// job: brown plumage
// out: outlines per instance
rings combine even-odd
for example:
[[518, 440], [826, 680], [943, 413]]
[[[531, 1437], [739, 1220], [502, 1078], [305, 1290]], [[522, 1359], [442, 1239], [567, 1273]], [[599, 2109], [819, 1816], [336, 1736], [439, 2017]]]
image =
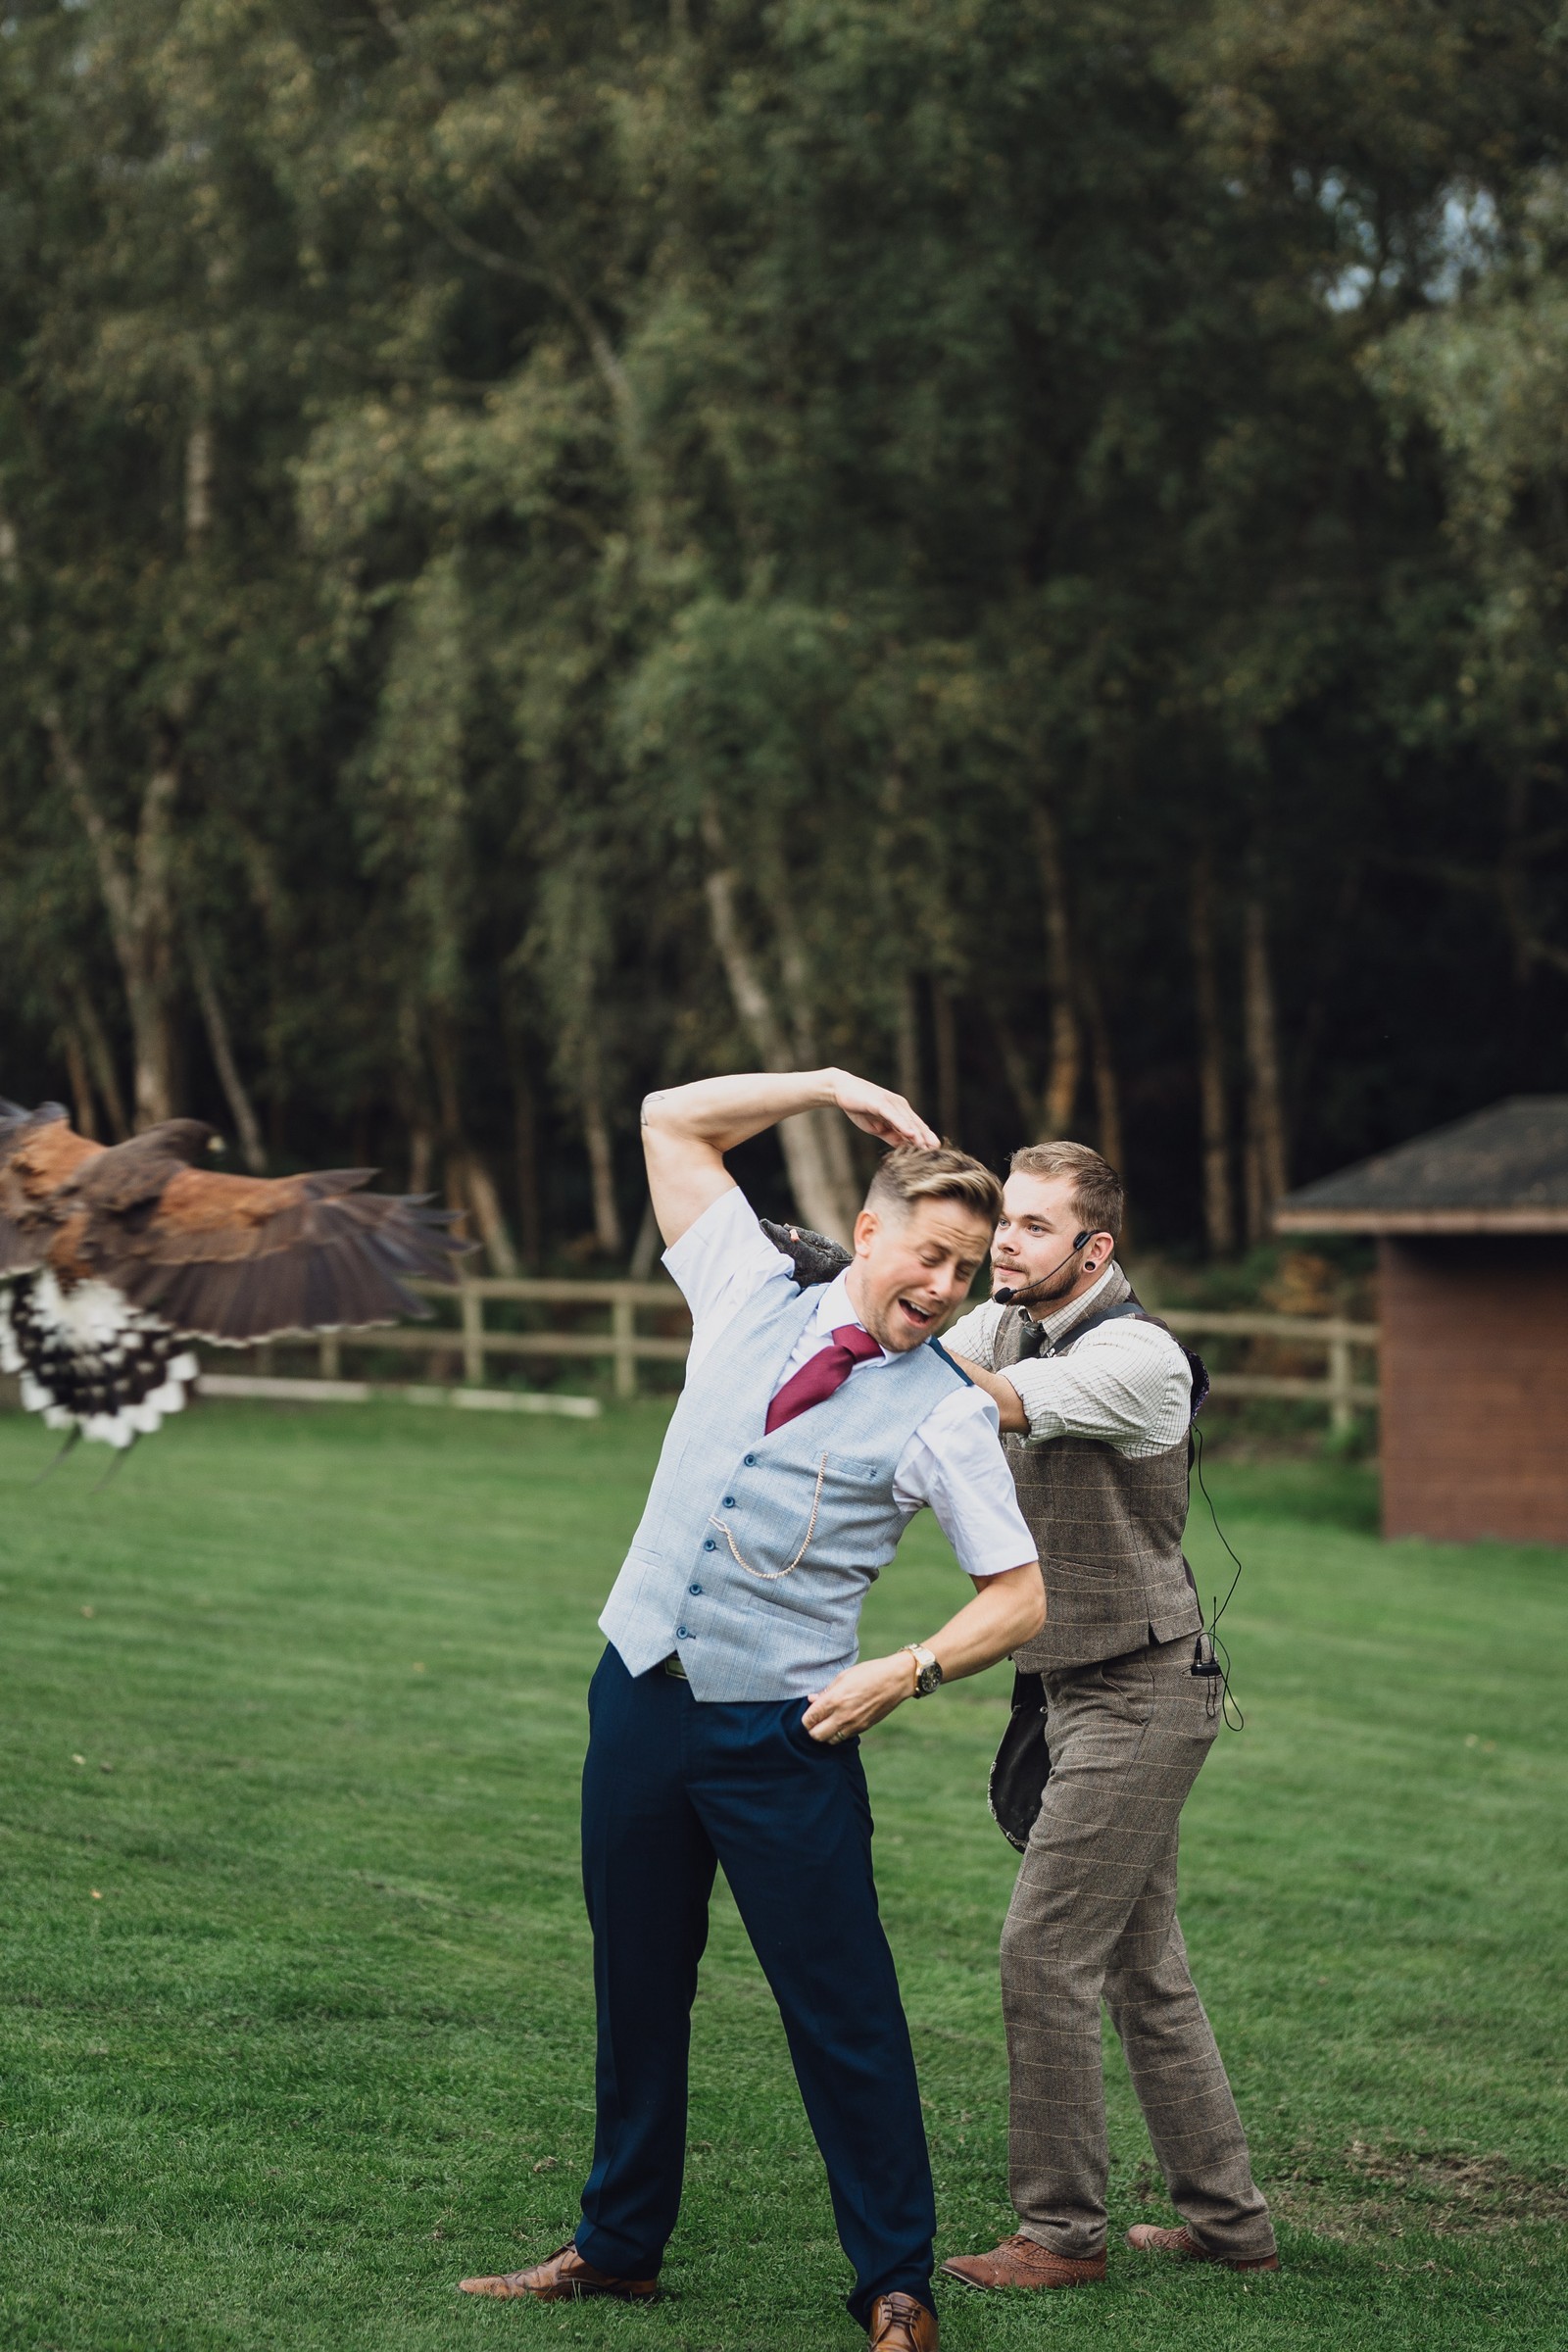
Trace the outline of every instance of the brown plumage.
[[203, 1164], [216, 1132], [198, 1120], [170, 1120], [113, 1149], [81, 1139], [56, 1103], [30, 1113], [0, 1102], [0, 1368], [22, 1373], [24, 1401], [55, 1425], [123, 1446], [180, 1405], [197, 1367], [184, 1343], [194, 1338], [234, 1345], [294, 1333], [371, 1325], [429, 1312], [404, 1286], [411, 1279], [453, 1280], [453, 1258], [464, 1247], [449, 1232], [450, 1216], [417, 1199], [366, 1193], [372, 1170], [326, 1171], [270, 1180], [221, 1174]]

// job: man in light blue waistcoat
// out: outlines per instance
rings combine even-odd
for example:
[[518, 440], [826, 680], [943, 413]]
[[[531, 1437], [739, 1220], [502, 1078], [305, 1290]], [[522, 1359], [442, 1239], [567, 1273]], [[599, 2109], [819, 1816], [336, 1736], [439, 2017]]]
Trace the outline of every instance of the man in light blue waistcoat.
[[[879, 2352], [935, 2352], [938, 2331], [930, 2293], [934, 2202], [908, 2034], [877, 1907], [858, 1736], [906, 1700], [988, 1666], [1041, 1630], [1045, 1588], [997, 1433], [997, 1409], [933, 1338], [986, 1256], [1002, 1195], [992, 1173], [935, 1137], [902, 1098], [837, 1070], [712, 1079], [648, 1099], [643, 1126], [653, 1202], [695, 1326], [686, 1386], [670, 1424], [645, 1512], [600, 1623], [610, 1642], [592, 1685], [583, 1800], [584, 1882], [594, 1937], [598, 2034], [596, 2147], [575, 2240], [531, 2271], [463, 2281], [467, 2292], [548, 2299], [652, 2296], [677, 2214], [684, 2162], [689, 2027], [715, 1866], [724, 1874], [778, 2003], [806, 2108], [826, 2166], [841, 2241], [857, 2275], [849, 2308]], [[832, 1283], [803, 1291], [726, 1173], [722, 1153], [782, 1118], [833, 1105], [892, 1149], [856, 1222], [854, 1260]], [[857, 1663], [860, 1602], [916, 1510], [930, 1503], [977, 1592], [928, 1642]]]

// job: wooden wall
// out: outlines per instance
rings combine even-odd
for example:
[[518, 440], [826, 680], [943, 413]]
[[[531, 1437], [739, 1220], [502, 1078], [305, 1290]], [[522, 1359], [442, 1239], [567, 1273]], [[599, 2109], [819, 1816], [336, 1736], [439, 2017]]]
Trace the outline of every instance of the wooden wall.
[[1461, 1540], [1492, 1538], [1568, 1544], [1568, 1236], [1478, 1236], [1380, 1242], [1383, 1509], [1385, 1533]]

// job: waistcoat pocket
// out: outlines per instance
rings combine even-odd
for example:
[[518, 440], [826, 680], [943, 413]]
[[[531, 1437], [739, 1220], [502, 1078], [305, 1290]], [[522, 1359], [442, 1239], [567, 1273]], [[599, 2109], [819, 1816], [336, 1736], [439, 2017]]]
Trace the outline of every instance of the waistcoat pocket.
[[1042, 1558], [1042, 1569], [1049, 1594], [1054, 1577], [1064, 1582], [1109, 1585], [1129, 1582], [1128, 1569], [1124, 1564], [1111, 1562], [1086, 1562], [1052, 1551]]

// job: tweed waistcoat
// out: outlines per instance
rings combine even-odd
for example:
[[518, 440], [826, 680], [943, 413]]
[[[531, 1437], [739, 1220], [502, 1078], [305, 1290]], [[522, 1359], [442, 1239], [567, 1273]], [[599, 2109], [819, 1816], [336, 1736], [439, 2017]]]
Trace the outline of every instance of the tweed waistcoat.
[[742, 1308], [690, 1378], [673, 1414], [641, 1523], [599, 1623], [634, 1676], [677, 1653], [699, 1701], [776, 1700], [813, 1693], [857, 1658], [858, 1616], [865, 1590], [893, 1555], [906, 1520], [894, 1498], [894, 1477], [904, 1448], [923, 1420], [962, 1375], [928, 1343], [847, 1380], [834, 1395], [770, 1433], [763, 1428], [767, 1408], [797, 1342], [817, 1306], [817, 1293], [774, 1280]]
[[[1015, 1478], [1020, 1507], [1037, 1544], [1047, 1590], [1048, 1621], [1041, 1635], [1014, 1653], [1014, 1665], [1028, 1672], [1048, 1672], [1087, 1664], [1200, 1630], [1202, 1613], [1182, 1546], [1189, 1502], [1188, 1441], [1148, 1457], [1128, 1458], [1105, 1442], [1069, 1437], [1033, 1441], [1009, 1435], [1004, 1441]], [[1022, 1308], [1007, 1308], [996, 1333], [993, 1361], [998, 1371], [1020, 1360], [1027, 1324]], [[1085, 1309], [1085, 1318], [1132, 1297], [1124, 1276]], [[1044, 1353], [1061, 1353], [1073, 1345], [1071, 1326]]]

